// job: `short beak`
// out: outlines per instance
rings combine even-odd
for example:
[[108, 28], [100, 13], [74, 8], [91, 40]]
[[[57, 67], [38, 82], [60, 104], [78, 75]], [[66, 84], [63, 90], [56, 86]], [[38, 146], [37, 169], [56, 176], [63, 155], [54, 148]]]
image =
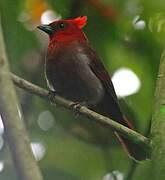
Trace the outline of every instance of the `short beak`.
[[50, 33], [51, 35], [53, 31], [50, 25], [39, 25], [41, 26], [37, 26], [37, 28], [45, 32], [50, 35]]

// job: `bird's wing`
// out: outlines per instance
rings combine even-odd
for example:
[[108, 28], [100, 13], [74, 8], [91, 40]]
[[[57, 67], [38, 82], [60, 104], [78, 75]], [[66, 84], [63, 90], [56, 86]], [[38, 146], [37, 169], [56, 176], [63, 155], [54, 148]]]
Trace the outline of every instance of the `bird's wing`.
[[111, 80], [109, 75], [100, 59], [96, 54], [94, 50], [92, 49], [90, 49], [90, 61], [89, 63], [90, 67], [93, 72], [98, 78], [102, 83], [105, 89], [107, 90], [108, 94], [112, 96], [113, 100], [117, 102], [118, 103], [117, 97], [115, 92], [114, 87]]
[[109, 75], [99, 57], [93, 49], [89, 46], [86, 49], [86, 54], [88, 54], [89, 58], [89, 65], [92, 71], [101, 82], [104, 88], [105, 92], [104, 99], [95, 107], [98, 109], [93, 109], [99, 112], [103, 112], [103, 115], [107, 116], [123, 124], [124, 125], [126, 125], [124, 118], [123, 120], [123, 115], [120, 108], [117, 97], [115, 92], [114, 87], [111, 80]]
[[[98, 78], [102, 83], [104, 87], [106, 95], [105, 93], [105, 97], [104, 100], [99, 106], [99, 104], [94, 108], [93, 109], [101, 113], [101, 115], [103, 111], [104, 114], [103, 115], [105, 115], [111, 118], [128, 127], [131, 129], [134, 129], [132, 125], [127, 119], [121, 112], [118, 102], [118, 101], [112, 82], [109, 75], [101, 61], [95, 52], [90, 48], [87, 50], [90, 51], [86, 54], [90, 54], [89, 57], [90, 61], [89, 62], [90, 67], [93, 72]], [[148, 156], [147, 152], [139, 145], [132, 142], [126, 138], [121, 135], [120, 133], [116, 132], [115, 133], [116, 135], [119, 140], [123, 146], [126, 151], [128, 152], [129, 156], [130, 156], [137, 160], [143, 160], [147, 158]]]

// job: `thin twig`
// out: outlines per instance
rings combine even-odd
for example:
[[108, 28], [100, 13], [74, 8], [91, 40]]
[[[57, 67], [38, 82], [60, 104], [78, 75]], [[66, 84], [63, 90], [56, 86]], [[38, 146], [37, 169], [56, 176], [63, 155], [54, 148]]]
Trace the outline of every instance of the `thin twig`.
[[[80, 106], [80, 108], [75, 110], [80, 114], [89, 118], [90, 119], [104, 124], [107, 125], [114, 130], [119, 132], [124, 136], [133, 142], [142, 146], [144, 149], [149, 150], [150, 148], [149, 139], [139, 133], [124, 126], [119, 123], [118, 123], [107, 117], [101, 115], [91, 110], [84, 106]], [[23, 89], [32, 94], [36, 95], [49, 101], [49, 91], [44, 89], [25, 80], [13, 74], [11, 74], [11, 76], [15, 85]], [[75, 111], [74, 106], [72, 106], [70, 105], [74, 102], [65, 99], [57, 95], [51, 100], [51, 101], [56, 104], [61, 106]]]

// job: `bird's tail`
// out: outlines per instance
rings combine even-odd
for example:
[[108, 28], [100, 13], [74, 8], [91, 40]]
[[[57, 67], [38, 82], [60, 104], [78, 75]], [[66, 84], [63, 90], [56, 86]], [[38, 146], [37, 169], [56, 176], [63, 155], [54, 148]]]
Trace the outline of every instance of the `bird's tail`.
[[[126, 152], [128, 153], [130, 157], [137, 161], [145, 160], [145, 159], [149, 158], [149, 156], [147, 150], [142, 147], [139, 145], [132, 142], [118, 133], [119, 132], [115, 132], [115, 134], [119, 140]], [[126, 117], [123, 117], [123, 122], [121, 123], [129, 128], [134, 130], [133, 126], [131, 124], [127, 119]]]

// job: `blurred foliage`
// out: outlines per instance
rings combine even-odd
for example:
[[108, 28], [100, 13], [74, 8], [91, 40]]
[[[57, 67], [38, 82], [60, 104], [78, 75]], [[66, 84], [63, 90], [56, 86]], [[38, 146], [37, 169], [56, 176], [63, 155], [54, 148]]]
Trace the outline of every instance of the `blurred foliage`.
[[[88, 15], [88, 23], [84, 30], [94, 48], [102, 58], [104, 63], [111, 75], [120, 67], [127, 67], [133, 70], [137, 75], [141, 82], [141, 87], [139, 92], [121, 99], [121, 105], [124, 112], [134, 123], [138, 130], [144, 134], [148, 133], [152, 113], [155, 84], [161, 52], [164, 46], [165, 28], [165, 4], [163, 0], [128, 0], [124, 1], [120, 0], [98, 0], [94, 1], [90, 0], [17, 0], [14, 1], [0, 0], [0, 9], [7, 51], [11, 68], [13, 72], [30, 81], [43, 87], [47, 87], [44, 77], [44, 61], [48, 39], [46, 35], [40, 32], [35, 28], [40, 22], [40, 17], [44, 11], [48, 8], [53, 10], [63, 18], [67, 18], [74, 17], [78, 15]], [[150, 162], [148, 161], [137, 165], [137, 168], [131, 169], [132, 160], [128, 158], [121, 147], [111, 135], [109, 135], [109, 147], [99, 140], [100, 136], [107, 136], [104, 132], [104, 127], [98, 132], [90, 121], [80, 117], [75, 118], [72, 114], [64, 110], [51, 105], [43, 100], [29, 94], [19, 89], [18, 93], [22, 107], [26, 124], [32, 141], [42, 142], [46, 149], [45, 155], [39, 163], [45, 179], [54, 180], [54, 179], [67, 180], [101, 180], [107, 174], [117, 170], [125, 177], [133, 171], [130, 179], [136, 180], [143, 179], [152, 179], [150, 169]], [[7, 180], [16, 178], [6, 141], [3, 147], [0, 151], [0, 160], [4, 162], [4, 169], [0, 174], [0, 179]], [[40, 128], [38, 124], [38, 119], [44, 111], [49, 111], [53, 116], [53, 125], [45, 131]], [[144, 28], [138, 29], [136, 25], [141, 19], [145, 24]], [[44, 120], [49, 122], [49, 119]]]

